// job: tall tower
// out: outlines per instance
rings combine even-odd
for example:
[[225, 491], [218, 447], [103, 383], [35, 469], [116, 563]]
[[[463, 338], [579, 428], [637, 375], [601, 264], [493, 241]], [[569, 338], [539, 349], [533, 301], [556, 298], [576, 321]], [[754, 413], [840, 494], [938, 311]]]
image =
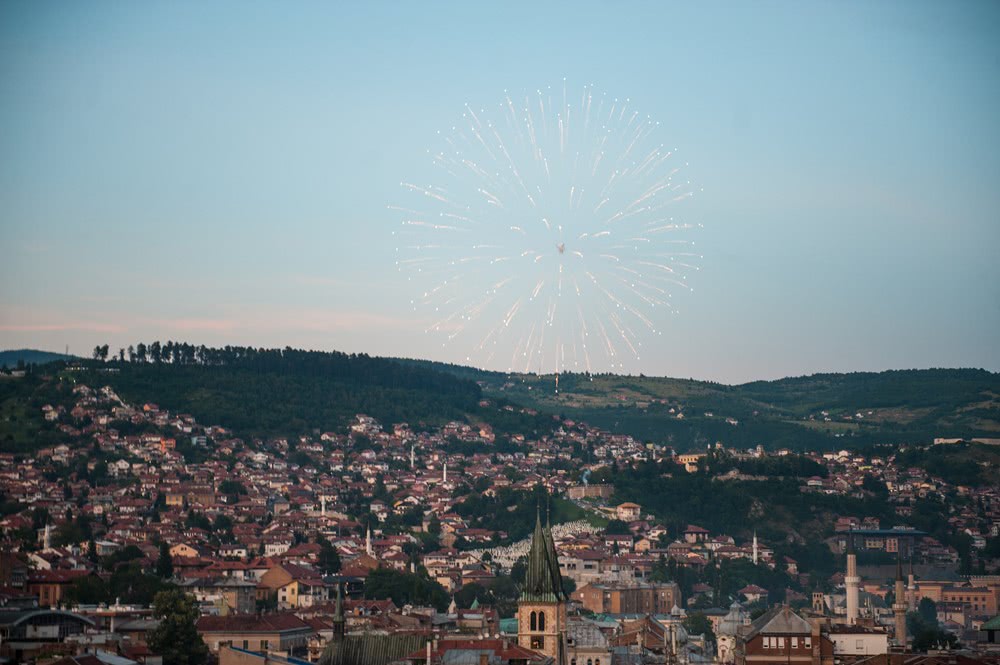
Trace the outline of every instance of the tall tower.
[[915, 608], [917, 604], [915, 578], [913, 563], [913, 553], [911, 548], [909, 559], [908, 579], [907, 588], [907, 604]]
[[894, 615], [896, 643], [905, 649], [907, 643], [906, 626], [906, 614], [907, 608], [906, 597], [906, 593], [902, 571], [901, 560], [899, 553], [897, 551], [897, 566], [894, 593], [895, 597], [892, 608]]
[[366, 552], [369, 556], [373, 556], [374, 554], [372, 543], [371, 534], [371, 529], [369, 524], [366, 531]]
[[848, 537], [847, 560], [847, 566], [845, 579], [847, 611], [847, 623], [852, 625], [857, 623], [859, 615], [859, 590], [860, 578], [857, 573], [856, 553], [854, 547], [853, 533], [849, 532]]
[[758, 565], [758, 543], [756, 531], [754, 530], [753, 536], [752, 547], [752, 561], [754, 565]]
[[414, 471], [415, 465], [415, 446], [411, 445], [410, 456], [410, 469]]
[[539, 512], [536, 516], [536, 524], [532, 537], [524, 587], [518, 602], [518, 645], [554, 658], [555, 665], [566, 665], [566, 651], [565, 644], [567, 621], [567, 596], [563, 588], [554, 542], [549, 527], [543, 528]]
[[822, 615], [826, 615], [826, 605], [824, 595], [821, 590], [812, 591], [812, 610], [817, 614]]

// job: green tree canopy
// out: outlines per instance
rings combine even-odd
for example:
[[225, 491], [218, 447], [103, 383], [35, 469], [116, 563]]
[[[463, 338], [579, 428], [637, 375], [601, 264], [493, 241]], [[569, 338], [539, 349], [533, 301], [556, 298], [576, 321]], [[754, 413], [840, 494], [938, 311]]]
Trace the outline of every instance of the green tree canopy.
[[147, 641], [151, 650], [162, 655], [164, 665], [201, 665], [208, 661], [208, 649], [202, 638], [197, 632], [195, 624], [199, 616], [199, 611], [194, 598], [177, 589], [159, 592], [155, 597], [153, 609], [154, 617], [160, 620], [159, 625], [149, 633]]

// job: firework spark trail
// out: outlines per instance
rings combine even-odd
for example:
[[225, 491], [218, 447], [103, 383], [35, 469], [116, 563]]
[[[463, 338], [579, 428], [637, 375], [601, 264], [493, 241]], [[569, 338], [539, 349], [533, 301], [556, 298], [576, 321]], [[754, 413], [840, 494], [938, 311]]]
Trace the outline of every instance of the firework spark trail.
[[446, 346], [480, 367], [509, 356], [508, 370], [561, 372], [567, 369], [623, 368], [625, 362], [638, 362], [652, 335], [661, 336], [666, 316], [675, 311], [670, 289], [677, 286], [692, 292], [686, 278], [700, 269], [694, 243], [680, 236], [701, 226], [680, 217], [677, 206], [695, 194], [676, 159], [677, 149], [652, 140], [660, 125], [631, 106], [631, 102], [595, 93], [591, 85], [571, 95], [564, 81], [562, 91], [545, 88], [518, 97], [505, 92], [499, 103], [482, 110], [467, 103], [457, 125], [440, 134], [441, 149], [426, 151], [435, 186], [400, 182], [404, 198], [387, 206], [402, 219], [394, 232], [398, 270], [421, 287], [412, 307], [437, 312], [428, 332], [445, 335]]

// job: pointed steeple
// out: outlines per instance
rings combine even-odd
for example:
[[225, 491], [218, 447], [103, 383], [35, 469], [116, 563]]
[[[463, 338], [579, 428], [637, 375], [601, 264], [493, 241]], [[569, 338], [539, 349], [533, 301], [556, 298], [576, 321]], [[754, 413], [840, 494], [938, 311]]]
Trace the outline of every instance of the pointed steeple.
[[536, 524], [533, 533], [529, 552], [525, 583], [521, 596], [522, 600], [529, 600], [539, 602], [557, 602], [565, 599], [566, 595], [563, 589], [554, 542], [549, 529], [543, 528], [540, 513], [540, 506], [536, 510]]

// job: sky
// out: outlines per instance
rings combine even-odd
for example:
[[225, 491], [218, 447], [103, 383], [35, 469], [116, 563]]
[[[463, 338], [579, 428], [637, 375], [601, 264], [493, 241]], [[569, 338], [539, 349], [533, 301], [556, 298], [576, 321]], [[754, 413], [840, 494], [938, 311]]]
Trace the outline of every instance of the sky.
[[[795, 2], [622, 2], [526, 3], [4, 2], [0, 9], [0, 348], [39, 348], [88, 355], [97, 343], [117, 348], [158, 339], [213, 345], [286, 346], [465, 362], [468, 342], [430, 330], [435, 314], [413, 306], [416, 287], [396, 267], [398, 215], [386, 207], [400, 197], [400, 182], [435, 183], [427, 152], [466, 108], [499, 106], [505, 91], [590, 87], [624, 99], [660, 123], [659, 132], [680, 151], [700, 194], [685, 204], [685, 218], [697, 223], [698, 269], [654, 338], [644, 336], [642, 359], [629, 358], [621, 371], [736, 382], [821, 372], [933, 367], [980, 367], [1000, 371], [1000, 268], [1000, 4], [993, 2]], [[482, 279], [473, 265], [465, 276], [470, 286]]]

